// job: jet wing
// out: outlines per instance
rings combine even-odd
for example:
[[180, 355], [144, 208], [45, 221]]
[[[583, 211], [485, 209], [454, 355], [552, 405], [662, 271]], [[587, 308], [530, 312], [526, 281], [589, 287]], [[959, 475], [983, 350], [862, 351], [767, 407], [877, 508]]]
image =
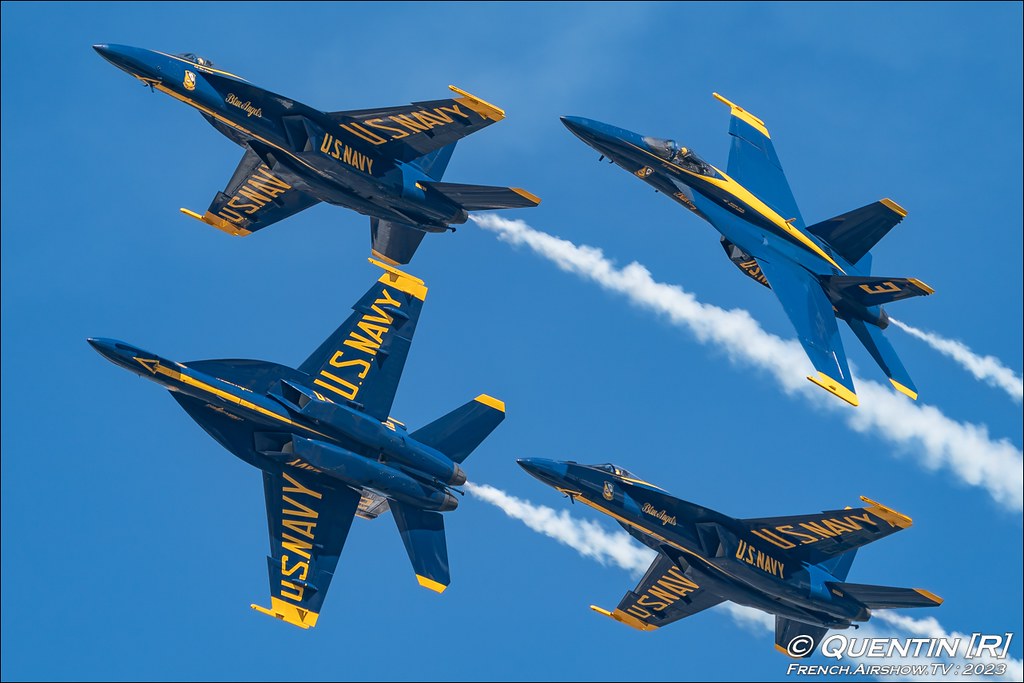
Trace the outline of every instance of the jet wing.
[[797, 264], [780, 259], [771, 262], [757, 258], [757, 262], [796, 330], [798, 338], [813, 365], [818, 372], [818, 377], [808, 377], [811, 381], [853, 405], [858, 405], [853, 382], [840, 336], [833, 307], [817, 278]]
[[354, 311], [302, 364], [298, 369], [312, 378], [313, 388], [328, 399], [338, 402], [343, 401], [383, 422], [388, 418], [410, 348], [413, 336], [427, 291], [422, 281], [383, 263], [371, 260], [386, 271], [353, 307]]
[[715, 98], [731, 108], [730, 134], [732, 139], [727, 169], [727, 174], [780, 214], [785, 219], [795, 219], [794, 224], [801, 229], [805, 226], [764, 122], [717, 93], [713, 93]]
[[769, 518], [758, 518], [739, 520], [753, 535], [784, 550], [792, 557], [813, 564], [828, 562], [838, 556], [912, 526], [912, 519], [868, 498], [862, 498], [867, 507], [827, 511], [811, 514]]
[[454, 86], [449, 86], [459, 97], [449, 99], [421, 102], [393, 107], [331, 112], [327, 114], [349, 132], [373, 144], [382, 154], [404, 161], [410, 161], [451, 144], [462, 138], [504, 118], [505, 114], [503, 110]]
[[310, 472], [284, 465], [279, 471], [264, 471], [264, 484], [271, 549], [268, 564], [271, 597], [269, 609], [253, 604], [253, 609], [305, 629], [315, 625], [360, 500], [360, 495], [340, 482], [334, 482]]
[[218, 192], [204, 215], [182, 208], [181, 212], [232, 235], [245, 236], [295, 214], [318, 203], [318, 199], [296, 189], [276, 176], [251, 147], [247, 147], [244, 155], [231, 179], [223, 192]]
[[687, 577], [676, 563], [663, 553], [659, 554], [635, 589], [626, 593], [614, 611], [610, 611], [591, 605], [593, 610], [639, 630], [652, 630], [692, 615], [723, 602], [724, 598], [703, 589]]

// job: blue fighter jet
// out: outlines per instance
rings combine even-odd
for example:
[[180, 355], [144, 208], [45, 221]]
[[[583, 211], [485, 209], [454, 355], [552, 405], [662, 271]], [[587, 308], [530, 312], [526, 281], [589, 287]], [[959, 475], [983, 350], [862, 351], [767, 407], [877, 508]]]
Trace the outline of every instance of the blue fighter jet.
[[426, 232], [443, 232], [467, 220], [469, 210], [535, 207], [541, 200], [523, 189], [440, 182], [458, 140], [504, 118], [503, 110], [451, 85], [458, 98], [351, 111], [324, 112], [258, 87], [237, 76], [214, 67], [211, 61], [190, 53], [178, 55], [119, 45], [94, 45], [94, 49], [107, 60], [145, 84], [197, 109], [212, 126], [246, 151], [223, 193], [219, 191], [204, 214], [182, 209], [184, 213], [232, 235], [246, 236], [323, 201], [369, 215], [373, 255], [394, 265], [409, 262]]
[[785, 517], [737, 519], [674, 497], [617, 465], [607, 464], [593, 466], [540, 459], [521, 459], [518, 463], [541, 482], [615, 519], [631, 535], [658, 554], [636, 589], [626, 593], [615, 610], [592, 609], [638, 630], [649, 631], [670, 624], [728, 600], [775, 615], [775, 647], [792, 658], [810, 657], [829, 629], [844, 629], [870, 619], [872, 609], [940, 606], [942, 599], [925, 590], [849, 583], [845, 582], [858, 548], [911, 526], [912, 519], [864, 497], [867, 506]]
[[818, 374], [807, 379], [855, 406], [858, 400], [835, 319], [844, 319], [898, 391], [916, 400], [918, 391], [883, 331], [890, 323], [882, 304], [934, 293], [931, 287], [914, 278], [871, 277], [871, 248], [908, 214], [904, 209], [888, 198], [806, 227], [763, 121], [716, 93], [715, 98], [730, 107], [732, 140], [727, 171], [720, 170], [672, 140], [646, 136], [578, 116], [561, 118], [569, 130], [604, 156], [710, 223], [722, 234], [721, 243], [731, 261], [750, 278], [774, 291]]
[[274, 363], [250, 360], [208, 360], [178, 363], [116, 340], [88, 339], [97, 351], [116, 364], [165, 387], [190, 416], [220, 444], [242, 460], [262, 470], [271, 548], [268, 564], [271, 596], [269, 609], [253, 604], [254, 609], [305, 629], [315, 625], [354, 516], [371, 519], [391, 509], [420, 585], [441, 593], [451, 581], [442, 513], [457, 508], [456, 488], [467, 480], [461, 464], [504, 418], [504, 403], [485, 394], [412, 433], [389, 415], [427, 290], [422, 281], [377, 261], [387, 271], [354, 306], [354, 313], [296, 369]]

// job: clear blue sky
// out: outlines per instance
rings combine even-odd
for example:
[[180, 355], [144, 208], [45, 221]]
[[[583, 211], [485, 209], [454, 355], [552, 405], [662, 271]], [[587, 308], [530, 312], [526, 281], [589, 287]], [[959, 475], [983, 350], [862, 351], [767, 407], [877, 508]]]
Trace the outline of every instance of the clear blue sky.
[[[470, 497], [447, 520], [453, 584], [442, 597], [418, 588], [391, 517], [355, 523], [317, 629], [305, 633], [256, 614], [247, 605], [267, 600], [267, 535], [260, 475], [215, 444], [163, 391], [112, 366], [84, 343], [87, 336], [111, 336], [176, 359], [247, 357], [297, 364], [332, 330], [379, 272], [367, 264], [367, 218], [323, 205], [243, 240], [227, 236], [179, 214], [179, 206], [203, 210], [232, 174], [241, 152], [190, 109], [144, 88], [97, 56], [89, 46], [109, 42], [202, 55], [262, 86], [330, 111], [444, 98], [451, 82], [506, 109], [509, 118], [460, 143], [445, 180], [525, 187], [544, 199], [539, 209], [506, 213], [579, 243], [596, 245], [621, 264], [637, 259], [663, 281], [679, 283], [708, 303], [748, 309], [771, 333], [794, 336], [776, 300], [729, 264], [713, 229], [617, 169], [603, 164], [559, 123], [558, 115], [581, 115], [683, 142], [718, 166], [728, 157], [727, 110], [710, 97], [716, 90], [765, 119], [808, 223], [890, 196], [910, 214], [875, 250], [875, 273], [921, 278], [937, 294], [892, 306], [892, 315], [1000, 358], [1019, 373], [1022, 365], [1021, 4], [723, 4], [37, 4], [2, 4], [2, 672], [4, 679], [643, 679], [783, 677], [786, 663], [765, 635], [742, 630], [725, 614], [709, 613], [647, 635], [593, 615], [588, 604], [614, 605], [635, 578], [585, 559]], [[506, 400], [509, 418], [466, 464], [471, 479], [561, 509], [567, 503], [518, 470], [517, 456], [617, 462], [683, 497], [740, 517], [794, 514], [851, 505], [864, 494], [914, 517], [915, 527], [862, 550], [850, 581], [927, 587], [947, 600], [933, 615], [950, 631], [1022, 631], [1022, 519], [944, 470], [927, 472], [912, 455], [781, 392], [767, 374], [732, 364], [724, 353], [468, 223], [454, 235], [428, 236], [410, 269], [431, 287], [393, 414], [416, 427], [483, 391]], [[927, 403], [1017, 445], [1024, 441], [1021, 407], [895, 328], [890, 333]], [[850, 335], [843, 333], [862, 378], [885, 381]]]

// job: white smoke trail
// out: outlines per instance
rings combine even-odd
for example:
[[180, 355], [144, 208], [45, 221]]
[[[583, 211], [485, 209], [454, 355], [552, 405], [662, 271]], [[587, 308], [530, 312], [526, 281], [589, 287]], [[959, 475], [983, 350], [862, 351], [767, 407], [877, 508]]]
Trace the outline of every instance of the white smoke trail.
[[932, 406], [917, 404], [872, 381], [859, 381], [861, 407], [854, 408], [812, 386], [805, 378], [812, 369], [799, 343], [765, 332], [749, 313], [741, 309], [726, 310], [703, 302], [678, 286], [655, 281], [647, 269], [635, 262], [619, 269], [598, 249], [573, 243], [533, 229], [521, 220], [508, 220], [492, 214], [476, 214], [471, 219], [513, 245], [525, 245], [563, 270], [592, 281], [605, 289], [625, 295], [631, 303], [665, 317], [673, 324], [693, 332], [698, 340], [724, 350], [733, 361], [749, 364], [769, 372], [789, 395], [798, 393], [820, 407], [842, 412], [849, 426], [856, 431], [878, 435], [908, 450], [927, 469], [949, 468], [963, 483], [982, 487], [999, 503], [1012, 511], [1024, 510], [1024, 453], [1007, 439], [993, 440], [984, 425], [956, 422]]
[[[572, 548], [585, 557], [592, 558], [603, 564], [614, 564], [639, 577], [655, 559], [655, 551], [640, 545], [624, 532], [609, 533], [598, 523], [574, 518], [565, 510], [560, 512], [512, 496], [492, 486], [467, 483], [466, 488], [472, 495], [499, 508], [511, 517], [520, 520], [530, 528]], [[1021, 680], [1024, 675], [1024, 661], [1008, 657], [1003, 661], [984, 657], [970, 660], [962, 659], [971, 636], [956, 632], [947, 632], [934, 617], [916, 619], [894, 612], [878, 610], [873, 612], [874, 621], [862, 625], [860, 629], [842, 632], [852, 638], [885, 638], [904, 639], [913, 637], [959, 639], [962, 646], [956, 659], [919, 657], [910, 658], [890, 657], [883, 660], [853, 657], [847, 657], [835, 663], [848, 663], [850, 659], [868, 664], [912, 665], [989, 663], [1007, 665], [1004, 674], [994, 677], [998, 680]], [[774, 617], [766, 613], [726, 601], [717, 609], [726, 613], [740, 626], [755, 633], [774, 633]], [[901, 680], [935, 680], [936, 674], [906, 675]]]
[[932, 333], [921, 330], [890, 317], [890, 322], [907, 333], [923, 341], [934, 349], [957, 362], [977, 379], [1006, 392], [1018, 404], [1024, 402], [1024, 379], [1012, 370], [1001, 363], [999, 359], [989, 355], [980, 356], [960, 341], [947, 339]]
[[521, 521], [529, 528], [572, 548], [585, 557], [592, 558], [602, 564], [614, 564], [634, 574], [643, 574], [654, 559], [654, 551], [634, 543], [626, 532], [607, 533], [599, 524], [589, 521], [572, 519], [567, 510], [558, 511], [545, 506], [536, 506], [529, 502], [514, 497], [494, 487], [467, 482], [464, 487], [473, 495], [503, 510], [508, 516]]

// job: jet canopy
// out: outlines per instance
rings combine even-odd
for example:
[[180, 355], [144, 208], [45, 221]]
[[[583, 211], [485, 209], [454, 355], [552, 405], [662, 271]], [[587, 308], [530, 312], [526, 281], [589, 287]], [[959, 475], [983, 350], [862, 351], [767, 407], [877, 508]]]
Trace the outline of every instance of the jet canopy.
[[196, 64], [199, 66], [210, 67], [214, 66], [213, 61], [199, 56], [194, 53], [188, 52], [190, 53], [181, 53], [176, 56]]
[[608, 472], [620, 477], [624, 478], [640, 480], [638, 476], [625, 469], [610, 463], [604, 463], [606, 464], [594, 465], [595, 469]]
[[714, 169], [702, 159], [686, 147], [679, 146], [674, 140], [651, 137], [644, 137], [643, 140], [653, 153], [665, 160], [690, 172], [705, 176], [716, 176]]

